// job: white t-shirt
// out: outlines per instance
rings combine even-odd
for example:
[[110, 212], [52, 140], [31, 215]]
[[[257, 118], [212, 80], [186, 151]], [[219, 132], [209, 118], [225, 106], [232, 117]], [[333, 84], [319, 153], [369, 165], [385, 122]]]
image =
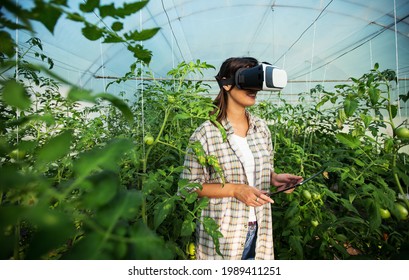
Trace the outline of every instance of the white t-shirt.
[[[233, 138], [232, 138], [235, 142], [240, 151], [242, 155], [241, 161], [243, 162], [244, 168], [249, 185], [250, 186], [254, 186], [255, 184], [255, 166], [254, 157], [251, 151], [246, 138], [233, 134]], [[253, 222], [257, 220], [256, 219], [255, 211], [254, 207], [250, 207], [249, 222]]]

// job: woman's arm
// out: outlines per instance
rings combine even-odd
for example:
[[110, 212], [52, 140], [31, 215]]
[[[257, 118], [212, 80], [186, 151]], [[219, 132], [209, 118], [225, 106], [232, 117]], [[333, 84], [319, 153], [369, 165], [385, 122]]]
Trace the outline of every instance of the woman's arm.
[[201, 190], [197, 190], [199, 197], [219, 198], [228, 197], [234, 197], [249, 206], [257, 207], [267, 203], [275, 203], [272, 199], [256, 188], [250, 186], [245, 184], [235, 184], [227, 183], [223, 185], [221, 184], [212, 184], [204, 183]]

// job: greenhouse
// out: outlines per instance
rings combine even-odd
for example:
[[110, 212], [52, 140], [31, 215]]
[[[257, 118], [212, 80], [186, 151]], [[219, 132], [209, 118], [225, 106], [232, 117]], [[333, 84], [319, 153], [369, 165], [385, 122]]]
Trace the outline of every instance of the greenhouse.
[[[203, 260], [206, 251], [214, 259], [241, 259], [233, 254], [243, 251], [236, 231], [224, 225], [239, 225], [254, 209], [258, 230], [256, 259], [264, 259], [257, 250], [264, 246], [263, 234], [272, 239], [265, 259], [293, 260], [408, 260], [409, 253], [409, 0], [155, 0], [139, 1], [85, 0], [81, 1], [55, 0], [4, 0], [0, 5], [0, 109], [0, 260]], [[215, 102], [223, 90], [229, 94], [227, 106], [232, 106], [233, 90], [245, 91], [255, 99], [254, 105], [246, 106], [246, 127], [244, 139], [250, 139], [253, 117], [265, 125], [267, 147], [273, 158], [268, 179], [268, 190], [262, 190], [263, 176], [255, 174], [264, 163], [247, 140], [254, 165], [254, 187], [245, 179], [259, 199], [267, 201], [268, 193], [275, 202], [268, 205], [269, 226], [266, 234], [257, 207], [237, 197], [215, 197], [204, 195], [208, 181], [220, 183], [222, 192], [235, 183], [229, 177], [249, 177], [248, 167], [238, 154], [242, 167], [227, 162], [202, 138], [192, 141], [202, 124], [208, 122], [223, 140], [222, 147], [231, 140], [229, 131], [234, 125], [229, 128], [219, 117], [221, 108]], [[219, 76], [228, 58], [245, 59], [248, 66], [239, 67], [242, 72], [264, 66], [257, 79], [273, 79], [274, 86], [239, 87], [238, 69], [234, 78]], [[278, 174], [313, 178], [283, 193], [274, 176]], [[210, 180], [190, 180], [186, 170], [194, 170], [198, 165]], [[234, 205], [233, 209], [245, 209], [237, 215], [219, 205]], [[258, 63], [249, 65], [250, 58], [255, 58]], [[196, 161], [188, 169], [189, 160]]]

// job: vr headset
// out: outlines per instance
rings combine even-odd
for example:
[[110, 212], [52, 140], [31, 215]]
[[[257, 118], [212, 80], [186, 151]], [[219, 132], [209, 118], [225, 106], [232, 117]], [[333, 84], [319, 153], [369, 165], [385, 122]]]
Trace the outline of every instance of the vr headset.
[[283, 70], [264, 62], [256, 66], [251, 68], [241, 68], [236, 71], [234, 78], [221, 80], [218, 81], [221, 88], [224, 85], [234, 85], [241, 89], [254, 90], [258, 91], [262, 90], [271, 91], [278, 91], [283, 89], [287, 84], [287, 73]]

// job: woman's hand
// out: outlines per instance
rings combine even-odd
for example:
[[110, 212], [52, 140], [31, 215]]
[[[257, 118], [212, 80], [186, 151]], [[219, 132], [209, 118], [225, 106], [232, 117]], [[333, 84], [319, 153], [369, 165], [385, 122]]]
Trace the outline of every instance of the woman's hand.
[[[278, 187], [278, 190], [292, 186], [302, 182], [303, 178], [300, 176], [295, 175], [286, 173], [279, 174], [272, 172], [271, 175], [271, 182], [274, 186]], [[295, 188], [285, 191], [285, 193], [290, 193], [295, 190], [293, 189]]]
[[263, 205], [267, 203], [274, 203], [274, 201], [268, 196], [263, 192], [256, 188], [244, 184], [240, 184], [235, 186], [234, 191], [234, 197], [249, 206], [257, 207]]

